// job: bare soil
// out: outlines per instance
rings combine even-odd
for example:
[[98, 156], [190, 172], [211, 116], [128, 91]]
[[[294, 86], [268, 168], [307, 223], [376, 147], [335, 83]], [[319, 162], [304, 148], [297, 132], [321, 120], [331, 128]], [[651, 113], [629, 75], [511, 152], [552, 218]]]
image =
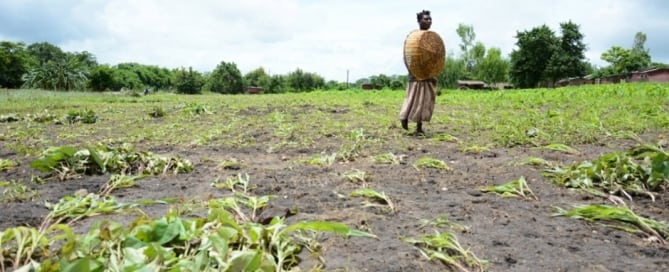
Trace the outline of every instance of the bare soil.
[[[144, 146], [160, 156], [177, 154], [194, 162], [194, 171], [188, 174], [156, 176], [139, 180], [139, 186], [113, 192], [119, 202], [176, 197], [189, 200], [220, 196], [229, 193], [212, 187], [212, 181], [248, 172], [257, 195], [273, 195], [270, 206], [263, 212], [263, 216], [287, 216], [288, 223], [304, 220], [325, 220], [342, 222], [377, 235], [380, 239], [347, 238], [325, 235], [319, 237], [325, 271], [442, 271], [451, 269], [442, 263], [425, 259], [414, 246], [402, 241], [402, 237], [416, 237], [434, 232], [434, 227], [419, 228], [423, 220], [445, 216], [451, 221], [468, 227], [468, 231], [457, 232], [460, 243], [481, 259], [489, 260], [489, 271], [667, 271], [669, 267], [669, 247], [646, 240], [642, 237], [597, 224], [553, 215], [556, 207], [569, 208], [572, 204], [606, 203], [605, 199], [595, 198], [586, 194], [558, 187], [542, 176], [542, 170], [529, 166], [516, 166], [515, 162], [530, 155], [565, 164], [593, 159], [605, 153], [627, 149], [635, 143], [631, 141], [615, 140], [602, 144], [575, 146], [581, 153], [572, 154], [534, 149], [529, 147], [496, 148], [480, 153], [463, 153], [459, 144], [433, 141], [428, 125], [428, 137], [409, 137], [409, 145], [404, 147], [387, 146], [385, 151], [404, 156], [402, 164], [390, 165], [373, 163], [370, 154], [362, 155], [352, 162], [338, 163], [323, 168], [296, 162], [324, 150], [322, 146], [289, 149], [273, 153], [262, 147], [227, 148], [217, 147]], [[102, 175], [42, 184], [25, 183], [39, 191], [39, 198], [32, 201], [0, 203], [0, 229], [21, 225], [38, 226], [47, 211], [44, 201], [54, 202], [81, 189], [96, 193], [110, 176]], [[361, 186], [346, 179], [342, 174], [357, 168], [373, 175], [368, 186], [388, 195], [397, 207], [396, 213], [376, 207], [365, 207], [360, 198], [348, 197], [349, 193]], [[507, 182], [524, 176], [539, 200], [507, 198], [479, 191], [479, 187]], [[631, 205], [638, 214], [668, 222], [667, 195], [662, 194], [653, 202], [640, 197]], [[19, 168], [0, 173], [0, 180], [29, 180], [31, 175], [38, 175], [28, 166], [33, 157], [20, 156], [3, 147], [0, 151], [0, 157], [20, 161]], [[453, 170], [424, 169], [417, 170], [411, 164], [423, 155], [445, 161]], [[216, 162], [234, 157], [243, 163], [241, 169], [222, 169]], [[305, 251], [300, 267], [307, 271], [319, 261]], [[167, 210], [166, 204], [142, 208], [157, 217]], [[75, 223], [81, 230], [102, 217], [95, 217]], [[296, 215], [288, 215], [285, 210], [298, 210]], [[657, 139], [658, 135], [644, 135], [648, 139]]]

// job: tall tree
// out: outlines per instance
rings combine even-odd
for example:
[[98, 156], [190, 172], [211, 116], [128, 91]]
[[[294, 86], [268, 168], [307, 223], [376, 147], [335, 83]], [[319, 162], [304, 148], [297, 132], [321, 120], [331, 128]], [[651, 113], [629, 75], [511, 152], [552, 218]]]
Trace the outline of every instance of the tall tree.
[[270, 81], [270, 77], [268, 75], [262, 67], [260, 67], [256, 69], [251, 71], [244, 75], [244, 78], [245, 84], [249, 86], [260, 87], [264, 89], [268, 89]]
[[646, 35], [639, 31], [635, 36], [633, 46], [631, 49], [627, 49], [620, 46], [613, 46], [601, 55], [601, 59], [609, 63], [611, 65], [599, 73], [603, 75], [610, 74], [620, 74], [627, 75], [631, 73], [648, 67], [652, 64], [648, 50], [644, 46], [646, 39]]
[[[471, 50], [475, 47], [474, 43], [476, 36], [474, 29], [472, 25], [467, 25], [460, 23], [457, 28], [456, 31], [461, 40], [459, 47], [461, 51], [461, 57], [464, 62], [466, 70], [471, 74], [472, 70], [474, 69], [475, 63], [474, 53]], [[485, 48], [483, 50], [485, 53]]]
[[477, 78], [489, 84], [504, 82], [508, 81], [509, 62], [502, 57], [501, 49], [497, 48], [490, 48], [485, 56], [478, 65], [477, 72]]
[[25, 44], [21, 42], [17, 43], [6, 41], [2, 41], [0, 44], [0, 87], [7, 88], [18, 88], [23, 84], [22, 75], [26, 73], [31, 65], [31, 57], [25, 47]]
[[519, 40], [515, 44], [519, 47], [511, 52], [511, 65], [510, 74], [513, 82], [517, 87], [524, 88], [533, 88], [538, 86], [545, 78], [544, 72], [549, 63], [549, 61], [555, 50], [555, 46], [559, 41], [552, 30], [545, 25], [536, 27], [529, 31], [517, 32], [516, 38]]
[[64, 59], [66, 54], [58, 47], [54, 45], [47, 42], [42, 42], [38, 43], [34, 43], [29, 45], [27, 49], [30, 54], [34, 57], [36, 61], [38, 66], [42, 65], [50, 61], [58, 61]]
[[177, 93], [192, 94], [200, 94], [202, 91], [203, 81], [202, 76], [199, 72], [195, 71], [190, 66], [188, 70], [182, 67], [174, 72], [174, 82], [176, 89]]
[[70, 91], [68, 90], [83, 90], [88, 81], [89, 69], [83, 64], [73, 55], [66, 56], [58, 60], [50, 60], [31, 70], [23, 76], [24, 83], [23, 87]]
[[243, 79], [241, 73], [237, 67], [235, 63], [231, 62], [227, 63], [222, 61], [209, 76], [204, 86], [205, 91], [227, 94], [238, 94], [244, 92], [244, 88]]
[[445, 61], [444, 68], [441, 73], [437, 78], [439, 86], [453, 89], [457, 87], [457, 80], [462, 79], [466, 72], [465, 63], [463, 59], [459, 58], [455, 58], [452, 54], [448, 54]]
[[587, 47], [583, 42], [583, 36], [579, 30], [579, 25], [578, 25], [570, 21], [560, 24], [561, 30], [561, 34], [560, 41], [552, 55], [546, 68], [546, 75], [552, 84], [563, 78], [576, 77], [583, 77], [586, 73], [586, 62], [584, 53]]

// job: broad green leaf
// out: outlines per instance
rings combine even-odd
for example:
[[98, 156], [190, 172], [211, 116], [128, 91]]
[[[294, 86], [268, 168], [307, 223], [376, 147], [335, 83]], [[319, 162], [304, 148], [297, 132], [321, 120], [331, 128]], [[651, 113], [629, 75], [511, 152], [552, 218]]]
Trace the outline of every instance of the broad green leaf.
[[103, 271], [103, 266], [96, 260], [90, 257], [86, 257], [79, 259], [69, 263], [64, 261], [61, 262], [61, 271], [66, 272], [71, 272], [92, 271], [90, 272], [97, 271]]
[[302, 221], [289, 226], [282, 230], [282, 233], [286, 233], [291, 232], [297, 230], [302, 230], [323, 231], [332, 233], [344, 236], [353, 236], [374, 238], [378, 238], [376, 235], [362, 231], [356, 230], [351, 228], [345, 224], [336, 222], [318, 221]]
[[49, 172], [53, 171], [58, 164], [72, 157], [76, 153], [76, 149], [72, 147], [64, 146], [66, 147], [52, 147], [48, 149], [37, 159], [32, 161], [30, 165], [34, 169], [44, 172]]

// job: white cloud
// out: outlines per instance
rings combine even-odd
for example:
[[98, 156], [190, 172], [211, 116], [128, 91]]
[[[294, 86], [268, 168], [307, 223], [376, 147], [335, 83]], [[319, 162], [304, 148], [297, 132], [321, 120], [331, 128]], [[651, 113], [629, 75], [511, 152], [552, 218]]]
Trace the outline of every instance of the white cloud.
[[318, 73], [328, 79], [344, 81], [348, 69], [352, 79], [380, 74], [406, 74], [402, 59], [402, 44], [409, 31], [416, 28], [415, 13], [423, 9], [431, 9], [434, 22], [431, 29], [441, 34], [449, 52], [458, 53], [459, 36], [454, 32], [460, 22], [474, 26], [476, 38], [488, 47], [499, 47], [506, 56], [515, 48], [515, 34], [545, 24], [559, 34], [559, 23], [570, 20], [580, 25], [589, 49], [586, 55], [594, 64], [604, 65], [598, 56], [613, 45], [630, 47], [637, 30], [648, 35], [647, 45], [655, 62], [669, 62], [669, 54], [666, 49], [669, 39], [664, 33], [669, 25], [665, 15], [669, 9], [662, 1], [645, 0], [641, 1], [609, 0], [580, 1], [516, 0], [495, 2], [480, 0], [454, 1], [366, 1], [344, 0], [337, 1], [281, 0], [204, 0], [196, 1], [148, 0], [90, 0], [86, 1], [4, 0], [0, 5], [0, 38], [29, 42], [48, 41], [68, 51], [88, 51], [97, 56], [99, 62], [111, 64], [134, 62], [171, 68], [191, 66], [200, 71], [211, 71], [222, 61], [235, 62], [243, 73], [262, 67], [274, 74], [284, 74], [299, 68], [305, 71]]

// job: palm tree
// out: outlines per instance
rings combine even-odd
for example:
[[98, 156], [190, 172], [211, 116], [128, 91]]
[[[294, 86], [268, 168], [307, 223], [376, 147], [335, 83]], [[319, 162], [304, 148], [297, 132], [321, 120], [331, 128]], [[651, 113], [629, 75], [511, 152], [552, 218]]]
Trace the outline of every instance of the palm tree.
[[83, 89], [87, 81], [89, 71], [85, 64], [81, 63], [76, 56], [68, 54], [65, 58], [53, 61], [49, 61], [31, 70], [23, 76], [24, 83], [24, 87], [29, 88], [34, 88], [58, 90], [63, 90], [67, 91], [77, 89]]

